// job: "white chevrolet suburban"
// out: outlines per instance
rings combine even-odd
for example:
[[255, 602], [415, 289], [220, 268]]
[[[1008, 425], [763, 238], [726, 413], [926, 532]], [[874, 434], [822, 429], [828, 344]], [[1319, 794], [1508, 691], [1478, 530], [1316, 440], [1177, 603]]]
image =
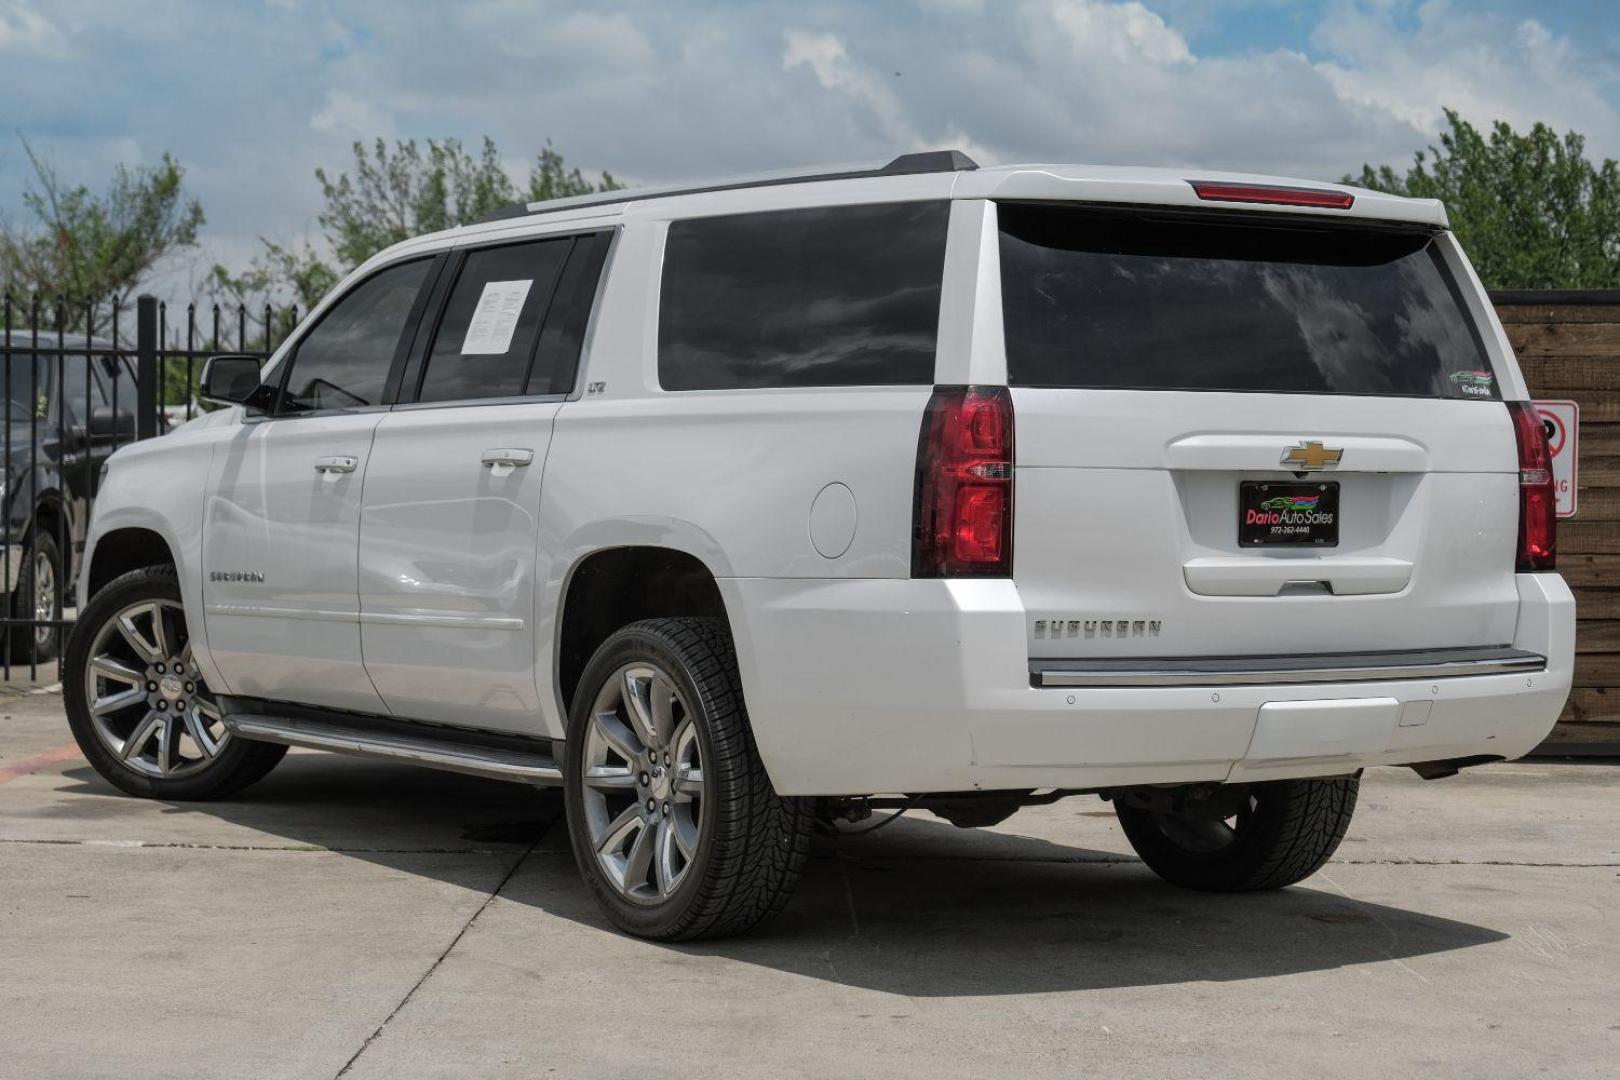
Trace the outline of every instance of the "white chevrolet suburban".
[[1409, 765], [1425, 778], [1525, 754], [1549, 733], [1572, 683], [1574, 600], [1554, 568], [1554, 506], [1547, 447], [1507, 340], [1439, 205], [1349, 188], [1214, 173], [1051, 165], [980, 168], [956, 151], [906, 155], [881, 168], [542, 202], [389, 248], [349, 275], [270, 361], [214, 357], [202, 393], [227, 407], [113, 456], [96, 507], [63, 682], [72, 731], [98, 772], [125, 792], [165, 799], [219, 798], [260, 779], [291, 746], [373, 755], [563, 789], [571, 839], [583, 877], [613, 922], [630, 933], [674, 940], [740, 932], [785, 904], [814, 827], [917, 807], [970, 827], [1070, 794], [1101, 795], [1148, 866], [1176, 885], [1225, 892], [1281, 887], [1314, 873], [1343, 838], [1365, 766]]

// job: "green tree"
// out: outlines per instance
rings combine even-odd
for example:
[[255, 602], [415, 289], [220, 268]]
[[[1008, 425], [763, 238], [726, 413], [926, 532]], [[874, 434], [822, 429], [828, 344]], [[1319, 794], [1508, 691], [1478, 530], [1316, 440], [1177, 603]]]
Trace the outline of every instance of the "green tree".
[[[307, 241], [297, 247], [285, 246], [261, 237], [264, 250], [245, 271], [234, 273], [224, 265], [215, 264], [204, 284], [205, 303], [212, 302], [233, 313], [239, 306], [247, 308], [260, 318], [259, 335], [250, 337], [246, 347], [271, 351], [302, 315], [308, 312], [340, 280], [340, 274], [321, 258]], [[262, 325], [262, 311], [267, 306], [273, 311], [268, 326]]]
[[528, 200], [532, 202], [584, 195], [600, 191], [620, 190], [623, 186], [605, 169], [596, 182], [587, 179], [578, 168], [568, 169], [560, 152], [559, 154], [548, 139], [530, 172], [528, 186]]
[[1449, 130], [1441, 135], [1440, 146], [1416, 153], [1413, 166], [1402, 176], [1389, 166], [1364, 165], [1359, 176], [1347, 176], [1344, 182], [1403, 196], [1440, 199], [1445, 203], [1453, 229], [1487, 288], [1620, 288], [1620, 166], [1611, 158], [1596, 164], [1586, 158], [1584, 137], [1572, 131], [1560, 137], [1546, 124], [1536, 123], [1526, 135], [1517, 133], [1505, 122], [1497, 121], [1486, 135], [1448, 108]]
[[333, 175], [323, 168], [315, 170], [325, 203], [318, 219], [335, 260], [326, 262], [307, 241], [296, 248], [261, 238], [265, 248], [248, 269], [240, 272], [215, 264], [203, 287], [207, 299], [233, 308], [243, 304], [256, 311], [271, 305], [276, 327], [289, 325], [293, 315], [308, 312], [345, 273], [387, 246], [418, 235], [464, 224], [520, 200], [537, 201], [619, 189], [622, 185], [605, 171], [595, 181], [569, 165], [549, 141], [541, 149], [522, 189], [502, 164], [494, 141], [486, 136], [476, 157], [457, 139], [413, 141], [353, 143], [353, 171]]
[[429, 140], [424, 151], [414, 140], [397, 142], [392, 151], [380, 137], [369, 152], [361, 142], [353, 143], [354, 171], [332, 178], [323, 167], [315, 171], [326, 204], [318, 219], [341, 265], [356, 266], [378, 250], [421, 233], [437, 231], [469, 220], [516, 200], [516, 188], [499, 161], [493, 141], [485, 137], [481, 156], [474, 158], [457, 139]]
[[[428, 140], [423, 148], [413, 140], [397, 141], [392, 149], [380, 138], [369, 151], [360, 141], [353, 144], [354, 171], [332, 177], [324, 168], [315, 170], [326, 204], [318, 219], [339, 262], [347, 268], [357, 265], [379, 250], [410, 237], [462, 225], [519, 200], [518, 186], [501, 162], [494, 141], [485, 136], [480, 154], [473, 155], [457, 139]], [[597, 182], [589, 181], [578, 168], [570, 169], [548, 141], [528, 177], [527, 192], [530, 201], [618, 188], [618, 183], [605, 171]]]
[[125, 304], [162, 258], [194, 245], [205, 215], [199, 202], [184, 193], [184, 169], [166, 152], [155, 166], [117, 167], [106, 191], [97, 194], [84, 185], [69, 184], [25, 139], [22, 145], [35, 174], [23, 193], [23, 206], [32, 221], [24, 226], [0, 228], [0, 278], [16, 297], [31, 291], [49, 299], [62, 295], [72, 300], [65, 315], [72, 329], [83, 330], [84, 302], [90, 302], [90, 331], [102, 330], [115, 305]]

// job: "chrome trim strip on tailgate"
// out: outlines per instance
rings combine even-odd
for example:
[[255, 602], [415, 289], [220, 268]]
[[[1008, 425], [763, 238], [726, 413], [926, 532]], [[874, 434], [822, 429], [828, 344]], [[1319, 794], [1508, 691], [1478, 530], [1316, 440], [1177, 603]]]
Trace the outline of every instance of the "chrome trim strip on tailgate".
[[1038, 688], [1067, 687], [1142, 687], [1337, 683], [1531, 673], [1546, 670], [1545, 656], [1504, 646], [1393, 652], [1347, 653], [1284, 656], [1135, 659], [1034, 660], [1030, 664], [1031, 685]]

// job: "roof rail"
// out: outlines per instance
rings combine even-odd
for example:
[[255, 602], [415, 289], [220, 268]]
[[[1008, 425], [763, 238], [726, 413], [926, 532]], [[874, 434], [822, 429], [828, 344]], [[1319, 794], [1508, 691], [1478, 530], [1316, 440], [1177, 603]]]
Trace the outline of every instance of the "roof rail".
[[979, 166], [961, 150], [940, 150], [903, 154], [880, 166], [849, 169], [818, 173], [777, 173], [689, 186], [675, 185], [663, 187], [610, 191], [501, 207], [470, 223], [481, 224], [524, 217], [532, 215], [593, 206], [606, 206], [656, 198], [802, 183], [896, 175], [905, 175], [976, 170]]

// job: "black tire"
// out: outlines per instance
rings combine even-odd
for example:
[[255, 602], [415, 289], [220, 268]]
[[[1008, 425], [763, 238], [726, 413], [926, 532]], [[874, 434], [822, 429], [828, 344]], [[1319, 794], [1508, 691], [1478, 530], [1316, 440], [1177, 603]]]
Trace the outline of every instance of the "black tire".
[[1149, 868], [1170, 883], [1190, 889], [1218, 892], [1241, 892], [1277, 889], [1299, 882], [1319, 870], [1339, 846], [1355, 809], [1359, 780], [1358, 776], [1257, 783], [1249, 787], [1247, 804], [1235, 817], [1221, 820], [1207, 814], [1157, 812], [1115, 800], [1116, 815], [1130, 843]]
[[[159, 566], [134, 570], [119, 577], [97, 592], [78, 616], [69, 637], [61, 673], [63, 697], [70, 728], [85, 757], [103, 778], [123, 791], [136, 796], [179, 801], [215, 799], [231, 795], [264, 777], [284, 756], [288, 747], [233, 738], [222, 740], [217, 753], [184, 776], [151, 776], [122, 761], [102, 738], [91, 715], [86, 676], [94, 644], [102, 628], [119, 613], [142, 601], [165, 601], [179, 606], [181, 596], [173, 566]], [[196, 686], [201, 684], [201, 675], [191, 674]], [[183, 616], [176, 627], [183, 634]]]
[[[62, 618], [62, 595], [66, 588], [62, 557], [54, 538], [47, 533], [30, 533], [22, 543], [23, 554], [11, 599], [11, 614], [14, 619], [39, 619], [40, 613], [36, 607], [36, 559], [42, 557], [49, 562], [53, 590], [49, 618], [56, 621]], [[7, 635], [8, 655], [13, 663], [42, 663], [56, 659], [60, 652], [63, 635], [61, 627], [45, 630], [27, 626], [13, 626]]]
[[[758, 756], [745, 708], [731, 637], [723, 620], [704, 618], [661, 618], [629, 624], [607, 639], [587, 664], [574, 695], [564, 756], [565, 796], [570, 836], [577, 863], [589, 889], [613, 923], [630, 934], [655, 940], [682, 941], [742, 933], [785, 906], [807, 858], [813, 818], [810, 800], [777, 795]], [[667, 898], [638, 903], [623, 895], [600, 864], [591, 837], [583, 775], [588, 723], [609, 679], [634, 664], [651, 664], [669, 677], [696, 732], [703, 776], [695, 851]]]

